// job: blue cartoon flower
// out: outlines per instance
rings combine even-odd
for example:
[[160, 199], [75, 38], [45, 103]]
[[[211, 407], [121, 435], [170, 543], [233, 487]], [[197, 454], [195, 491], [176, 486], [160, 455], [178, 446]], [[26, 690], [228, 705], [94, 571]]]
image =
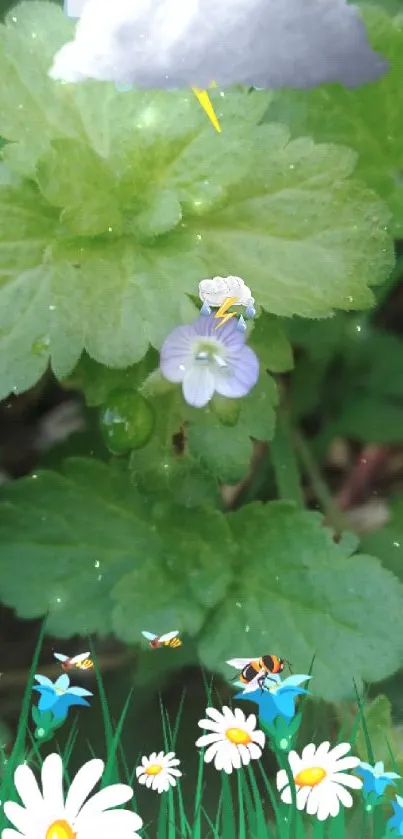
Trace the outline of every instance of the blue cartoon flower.
[[236, 694], [234, 698], [251, 701], [258, 705], [258, 713], [261, 724], [271, 726], [274, 720], [279, 717], [283, 718], [286, 722], [290, 722], [295, 715], [295, 702], [297, 697], [308, 693], [308, 691], [298, 686], [303, 682], [311, 678], [309, 675], [300, 675], [294, 674], [282, 681], [279, 679], [273, 680], [273, 683], [266, 682], [267, 688], [263, 692], [259, 689], [252, 691], [246, 690]]
[[382, 796], [386, 788], [390, 785], [395, 785], [393, 780], [400, 777], [396, 772], [384, 772], [384, 763], [380, 761], [373, 766], [365, 762], [361, 762], [355, 771], [363, 777], [363, 793], [366, 797], [372, 794], [377, 798]]
[[387, 821], [387, 828], [390, 830], [397, 830], [397, 836], [403, 836], [403, 798], [399, 796], [396, 796], [395, 801], [390, 803], [394, 811], [394, 815]]
[[70, 687], [70, 680], [67, 674], [62, 674], [54, 683], [47, 677], [40, 675], [35, 675], [35, 679], [40, 683], [32, 688], [40, 694], [38, 706], [38, 710], [42, 712], [51, 711], [55, 720], [66, 717], [69, 708], [73, 706], [89, 706], [89, 703], [82, 697], [94, 695], [89, 691], [80, 687]]
[[245, 344], [245, 331], [240, 330], [233, 318], [225, 323], [218, 321], [215, 315], [205, 316], [201, 315], [194, 323], [177, 327], [170, 334], [163, 343], [160, 354], [160, 367], [162, 375], [170, 382], [182, 384], [183, 395], [187, 403], [194, 407], [204, 407], [211, 399], [215, 392], [227, 398], [239, 398], [244, 396], [256, 385], [259, 375], [259, 361], [253, 350]]

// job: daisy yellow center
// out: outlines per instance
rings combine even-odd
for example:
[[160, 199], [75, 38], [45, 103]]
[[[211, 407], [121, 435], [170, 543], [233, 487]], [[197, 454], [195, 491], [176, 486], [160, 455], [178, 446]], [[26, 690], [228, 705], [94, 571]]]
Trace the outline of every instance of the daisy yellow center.
[[322, 782], [326, 775], [326, 771], [321, 767], [311, 767], [304, 769], [295, 776], [294, 779], [295, 784], [302, 787], [307, 786], [315, 786]]
[[239, 728], [234, 727], [226, 730], [225, 734], [227, 739], [232, 743], [236, 745], [245, 745], [253, 741], [249, 733]]
[[148, 775], [153, 775], [153, 776], [157, 775], [163, 770], [163, 766], [159, 764], [151, 764], [145, 769], [145, 773]]
[[45, 839], [75, 839], [76, 835], [73, 831], [70, 825], [67, 821], [63, 820], [57, 820], [51, 824], [46, 833]]

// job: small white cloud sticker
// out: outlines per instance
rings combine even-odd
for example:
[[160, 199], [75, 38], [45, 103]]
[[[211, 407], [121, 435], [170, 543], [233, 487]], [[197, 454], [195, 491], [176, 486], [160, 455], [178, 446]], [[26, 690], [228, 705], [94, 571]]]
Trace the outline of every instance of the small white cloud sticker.
[[254, 302], [249, 288], [245, 283], [242, 278], [234, 276], [229, 276], [225, 278], [217, 276], [212, 279], [205, 279], [199, 282], [199, 296], [201, 301], [212, 307], [220, 307], [228, 297], [236, 297], [237, 301], [233, 305], [240, 305], [245, 306]]

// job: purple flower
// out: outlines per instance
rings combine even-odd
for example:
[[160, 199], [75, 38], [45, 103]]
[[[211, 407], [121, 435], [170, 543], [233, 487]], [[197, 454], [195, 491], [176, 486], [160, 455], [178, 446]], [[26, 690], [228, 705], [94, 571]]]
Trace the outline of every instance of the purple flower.
[[239, 398], [245, 396], [255, 385], [259, 376], [259, 361], [252, 349], [245, 344], [245, 332], [238, 329], [235, 317], [221, 325], [215, 316], [201, 316], [192, 324], [180, 326], [173, 330], [163, 343], [160, 355], [160, 367], [162, 375], [170, 382], [181, 383], [184, 397], [187, 403], [194, 407], [204, 407], [211, 399], [215, 392], [227, 398]]

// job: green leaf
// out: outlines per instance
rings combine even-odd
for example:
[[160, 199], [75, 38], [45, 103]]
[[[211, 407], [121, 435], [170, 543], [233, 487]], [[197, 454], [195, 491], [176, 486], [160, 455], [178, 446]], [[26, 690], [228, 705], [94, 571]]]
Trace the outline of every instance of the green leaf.
[[401, 238], [403, 231], [403, 150], [401, 140], [403, 129], [403, 69], [401, 58], [403, 51], [403, 20], [401, 12], [394, 17], [386, 11], [375, 5], [362, 5], [362, 13], [373, 48], [386, 57], [391, 64], [388, 73], [374, 84], [364, 85], [354, 90], [350, 90], [340, 85], [323, 85], [309, 92], [284, 91], [275, 96], [266, 118], [290, 123], [294, 136], [307, 132], [318, 142], [342, 143], [358, 152], [357, 176], [378, 192], [388, 203], [393, 219], [393, 228], [396, 238]]
[[[222, 598], [232, 577], [230, 557], [234, 550], [227, 521], [218, 511], [187, 511], [186, 518], [178, 505], [152, 501], [137, 491], [123, 467], [76, 458], [66, 461], [63, 475], [44, 471], [3, 488], [0, 494], [0, 538], [4, 547], [0, 585], [0, 600], [16, 609], [21, 617], [37, 617], [49, 613], [48, 631], [60, 637], [93, 633], [104, 635], [114, 631], [124, 640], [139, 641], [141, 631], [151, 625], [151, 630], [162, 633], [167, 625], [177, 625], [183, 633], [195, 634], [203, 624], [207, 608]], [[17, 566], [25, 580], [21, 587], [21, 576], [14, 573]]]
[[212, 474], [223, 483], [236, 483], [247, 473], [253, 451], [252, 438], [259, 440], [270, 440], [274, 434], [275, 420], [274, 409], [277, 403], [277, 390], [273, 379], [265, 373], [261, 373], [260, 379], [249, 395], [241, 400], [237, 400], [239, 413], [236, 424], [231, 426], [221, 421], [215, 403], [210, 410], [208, 406], [203, 412], [198, 411], [188, 412], [189, 422], [187, 430], [187, 437], [190, 454], [202, 464]]
[[397, 496], [392, 501], [390, 505], [390, 514], [389, 521], [382, 527], [372, 532], [365, 534], [361, 539], [361, 549], [379, 557], [386, 568], [392, 572], [403, 582], [403, 497]]
[[226, 599], [209, 622], [200, 642], [199, 653], [205, 666], [225, 672], [228, 677], [234, 675], [224, 663], [229, 658], [274, 653], [291, 660], [294, 672], [305, 673], [316, 653], [311, 691], [330, 701], [354, 696], [353, 679], [360, 687], [363, 681], [378, 681], [400, 667], [402, 653], [403, 587], [391, 573], [385, 570], [377, 559], [364, 555], [351, 556], [346, 539], [337, 545], [318, 514], [298, 510], [282, 501], [268, 504], [250, 504], [230, 516], [229, 522], [240, 551], [230, 597]]
[[279, 319], [264, 312], [260, 316], [254, 323], [254, 327], [250, 337], [248, 343], [256, 352], [262, 365], [268, 370], [274, 373], [281, 373], [289, 371], [293, 366], [293, 354], [291, 346]]
[[[211, 96], [224, 132], [216, 134], [191, 91], [117, 92], [113, 85], [94, 82], [78, 85], [62, 85], [46, 76], [56, 50], [72, 37], [73, 25], [55, 5], [32, 1], [15, 7], [0, 30], [0, 132], [9, 142], [2, 151], [9, 169], [30, 179], [30, 185], [0, 182], [0, 358], [0, 396], [32, 386], [49, 363], [58, 378], [68, 377], [84, 350], [96, 361], [111, 368], [126, 368], [140, 361], [150, 346], [158, 349], [172, 328], [193, 318], [196, 309], [190, 298], [202, 277], [235, 273], [249, 283], [259, 306], [274, 314], [322, 317], [337, 308], [366, 307], [372, 302], [371, 286], [384, 280], [393, 262], [391, 241], [385, 228], [389, 214], [379, 199], [350, 178], [356, 157], [347, 149], [331, 145], [315, 145], [309, 137], [290, 142], [286, 126], [259, 125], [272, 95], [265, 92], [213, 91]], [[289, 364], [287, 351], [278, 330], [266, 355], [274, 372]]]
[[225, 274], [227, 265], [231, 263], [233, 273], [243, 277], [260, 305], [271, 313], [284, 316], [326, 317], [335, 309], [367, 308], [374, 298], [368, 286], [382, 281], [389, 272], [394, 262], [390, 238], [385, 230], [390, 215], [377, 196], [348, 178], [355, 165], [355, 155], [346, 148], [333, 145], [315, 145], [311, 139], [304, 137], [290, 142], [288, 131], [284, 126], [265, 125], [260, 127], [255, 134], [265, 152], [245, 179], [230, 189], [227, 204], [223, 209], [188, 225], [203, 240], [211, 273]]
[[[385, 763], [385, 768], [390, 766], [390, 760], [388, 750], [388, 740], [390, 744], [392, 740], [392, 723], [391, 704], [387, 697], [383, 695], [379, 695], [369, 704], [364, 707], [363, 712], [365, 722], [374, 756], [377, 761], [381, 760]], [[370, 762], [366, 746], [365, 735], [361, 724], [355, 743], [355, 749], [361, 759], [366, 762]]]
[[103, 405], [112, 391], [118, 388], [131, 388], [140, 389], [150, 372], [154, 370], [157, 360], [157, 354], [150, 350], [140, 363], [121, 369], [109, 368], [96, 362], [84, 353], [68, 379], [63, 382], [65, 387], [83, 391], [88, 406], [92, 407]]

